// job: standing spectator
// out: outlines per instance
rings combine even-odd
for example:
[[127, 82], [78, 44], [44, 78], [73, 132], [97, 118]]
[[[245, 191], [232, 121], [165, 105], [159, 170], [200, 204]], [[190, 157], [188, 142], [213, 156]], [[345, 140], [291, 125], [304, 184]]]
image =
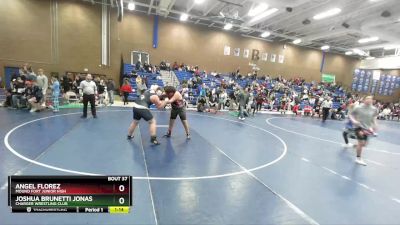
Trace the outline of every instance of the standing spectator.
[[121, 87], [120, 90], [123, 97], [123, 103], [124, 105], [128, 104], [128, 98], [129, 94], [133, 92], [133, 91], [128, 79], [126, 79], [125, 78], [124, 83]]
[[264, 102], [264, 98], [261, 92], [259, 93], [258, 94], [256, 98], [256, 109], [257, 113], [259, 111], [261, 111], [263, 102]]
[[25, 78], [29, 81], [33, 81], [36, 80], [36, 76], [37, 77], [33, 70], [31, 66], [30, 65], [27, 69], [27, 78]]
[[98, 93], [99, 105], [103, 105], [105, 97], [106, 88], [104, 80], [101, 79], [98, 86], [97, 85], [98, 89]]
[[46, 75], [44, 75], [44, 70], [40, 68], [39, 70], [38, 68], [38, 75], [36, 79], [37, 84], [41, 89], [43, 94], [42, 103], [42, 107], [46, 107], [46, 95], [48, 87], [48, 79]]
[[248, 92], [245, 90], [240, 90], [238, 94], [237, 100], [239, 105], [239, 114], [238, 119], [241, 120], [245, 120], [245, 114], [247, 114], [247, 111], [246, 113], [245, 108], [248, 102], [249, 96]]
[[322, 103], [321, 105], [322, 109], [322, 114], [323, 112], [322, 118], [322, 122], [325, 122], [328, 117], [330, 111], [332, 107], [332, 101], [330, 97], [326, 97], [326, 98]]
[[107, 89], [108, 96], [110, 105], [114, 104], [114, 97], [115, 85], [115, 81], [114, 83], [113, 79], [109, 79], [106, 85]]
[[147, 89], [146, 84], [144, 84], [143, 79], [139, 76], [137, 76], [136, 80], [137, 88], [138, 92], [137, 92], [139, 96], [139, 93], [141, 93]]
[[83, 116], [82, 114], [81, 118], [87, 118], [87, 110], [88, 102], [90, 102], [92, 115], [93, 115], [93, 118], [97, 118], [95, 104], [95, 96], [97, 93], [97, 87], [95, 83], [92, 79], [92, 78], [91, 74], [87, 74], [86, 79], [80, 83], [80, 89], [83, 95], [83, 106], [84, 104], [83, 111]]
[[61, 85], [62, 87], [63, 93], [67, 93], [70, 89], [71, 90], [70, 78], [67, 76], [71, 73], [67, 73], [67, 75], [64, 75], [62, 79]]
[[80, 82], [82, 81], [79, 74], [77, 75], [76, 75], [74, 80], [72, 84], [72, 91], [73, 91], [77, 94], [79, 94], [79, 90]]
[[59, 112], [59, 102], [60, 88], [60, 84], [57, 78], [58, 77], [53, 76], [51, 80], [52, 82], [52, 94], [53, 108], [53, 112]]
[[219, 102], [218, 106], [218, 110], [225, 109], [225, 104], [227, 100], [228, 96], [225, 90], [221, 88], [220, 93], [218, 95]]

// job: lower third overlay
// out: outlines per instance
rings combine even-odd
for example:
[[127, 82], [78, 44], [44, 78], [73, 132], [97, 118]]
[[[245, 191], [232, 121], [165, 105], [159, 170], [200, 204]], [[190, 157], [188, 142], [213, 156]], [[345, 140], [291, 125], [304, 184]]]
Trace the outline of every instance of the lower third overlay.
[[11, 208], [13, 213], [119, 213], [117, 214], [129, 213], [132, 205], [132, 181], [131, 176], [8, 176], [8, 204]]

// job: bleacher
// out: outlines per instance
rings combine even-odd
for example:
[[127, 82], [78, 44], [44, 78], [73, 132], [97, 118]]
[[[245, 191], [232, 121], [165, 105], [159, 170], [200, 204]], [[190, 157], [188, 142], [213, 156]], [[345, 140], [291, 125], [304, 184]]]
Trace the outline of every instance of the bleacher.
[[[147, 81], [146, 86], [149, 87], [154, 84], [155, 84], [161, 87], [164, 87], [164, 83], [163, 82], [161, 79], [157, 79], [158, 74], [149, 73], [137, 71], [137, 73], [140, 77], [144, 78], [145, 76], [147, 79]], [[129, 81], [131, 86], [135, 91], [134, 93], [130, 93], [127, 100], [132, 101], [136, 100], [137, 96], [137, 86], [136, 79], [131, 77]], [[135, 71], [135, 66], [130, 64], [124, 64], [124, 74], [129, 74], [133, 71]]]
[[185, 79], [187, 81], [194, 76], [193, 75], [193, 74], [189, 72], [183, 71], [174, 71], [174, 72], [178, 79], [181, 84]]
[[138, 75], [143, 78], [146, 77], [147, 79], [147, 81], [146, 86], [149, 87], [154, 84], [160, 86], [160, 87], [164, 87], [165, 86], [162, 80], [161, 79], [157, 79], [157, 77], [159, 74], [148, 73], [144, 72], [138, 72]]
[[0, 88], [0, 102], [1, 102], [5, 101], [6, 97], [6, 95], [4, 94], [6, 94], [4, 89], [2, 88]]
[[[211, 89], [217, 87], [221, 86], [221, 82], [222, 78], [217, 78], [211, 75], [206, 76], [202, 75], [202, 81], [205, 85], [207, 87]], [[184, 71], [174, 71], [178, 79], [181, 84], [185, 81], [187, 81], [194, 76], [193, 73]], [[198, 98], [200, 94], [200, 88], [191, 88], [189, 90], [190, 104], [196, 104]], [[313, 85], [312, 83], [304, 83], [303, 86], [295, 85], [295, 84], [291, 87], [300, 97], [302, 92], [306, 89], [310, 90]], [[251, 84], [254, 81], [251, 79], [236, 79], [235, 82], [244, 88]], [[276, 81], [266, 81], [258, 79], [255, 81], [259, 84], [265, 83], [268, 90], [272, 90], [275, 85]], [[346, 94], [343, 90], [338, 88], [331, 93], [335, 100], [342, 97]], [[279, 107], [281, 103], [281, 99], [285, 93], [275, 92], [275, 99], [274, 108]], [[303, 110], [305, 106], [310, 104], [306, 101], [302, 100], [300, 103], [300, 110]], [[334, 101], [332, 109], [338, 109], [342, 104], [338, 101]], [[227, 88], [227, 94], [230, 95], [233, 91], [233, 89]], [[150, 80], [150, 85], [158, 81]], [[313, 96], [320, 93], [313, 92]], [[147, 76], [154, 76], [152, 73]], [[265, 108], [269, 107], [266, 104], [264, 107]], [[227, 80], [230, 78], [224, 78]], [[163, 85], [156, 83], [161, 86]]]

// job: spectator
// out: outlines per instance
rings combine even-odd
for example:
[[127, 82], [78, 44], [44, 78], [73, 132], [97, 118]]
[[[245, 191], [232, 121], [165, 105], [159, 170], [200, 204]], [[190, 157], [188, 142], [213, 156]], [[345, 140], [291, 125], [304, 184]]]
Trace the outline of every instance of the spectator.
[[141, 67], [141, 63], [142, 62], [138, 61], [137, 62], [135, 65], [135, 69], [136, 71], [140, 71]]
[[37, 112], [41, 110], [42, 109], [41, 104], [41, 103], [43, 96], [43, 92], [41, 88], [38, 85], [35, 79], [32, 81], [27, 81], [27, 88], [26, 95], [31, 108], [30, 112]]
[[103, 105], [104, 105], [105, 94], [106, 92], [106, 88], [104, 80], [101, 79], [98, 86], [98, 100], [99, 100], [98, 104], [102, 106]]
[[222, 110], [220, 109], [224, 110], [225, 108], [226, 103], [228, 96], [225, 90], [223, 88], [222, 90], [221, 88], [220, 93], [218, 93], [218, 97], [219, 101], [218, 110]]
[[244, 90], [240, 90], [238, 94], [237, 101], [238, 99], [239, 109], [239, 117], [238, 115], [239, 120], [245, 120], [245, 117], [247, 113], [245, 110], [245, 108], [249, 100], [249, 94], [246, 89]]
[[147, 89], [146, 84], [144, 84], [143, 79], [139, 76], [137, 76], [136, 81], [137, 86], [138, 94], [141, 93]]
[[5, 107], [11, 107], [12, 105], [12, 92], [10, 88], [8, 88], [5, 93], [6, 99], [3, 103], [2, 106]]
[[71, 91], [71, 81], [69, 77], [67, 76], [71, 74], [69, 73], [67, 73], [67, 74], [63, 76], [61, 85], [62, 87], [63, 93], [67, 93], [70, 89]]
[[11, 94], [12, 95], [11, 100], [12, 98], [12, 103], [11, 105], [12, 109], [17, 109], [21, 108], [21, 100], [23, 100], [22, 98], [25, 94], [26, 89], [25, 86], [24, 82], [21, 77], [18, 77], [15, 82], [13, 79], [12, 91]]
[[77, 75], [76, 75], [74, 80], [72, 84], [72, 91], [73, 91], [77, 94], [79, 94], [79, 89], [80, 83], [82, 80], [79, 74]]
[[60, 88], [60, 84], [57, 78], [58, 77], [53, 76], [51, 80], [52, 84], [52, 98], [53, 108], [53, 112], [59, 112], [59, 104]]
[[109, 79], [106, 85], [107, 87], [107, 91], [109, 100], [109, 104], [111, 105], [114, 104], [114, 97], [115, 85], [115, 81], [114, 83], [113, 79]]
[[121, 93], [121, 94], [123, 97], [123, 103], [124, 105], [128, 104], [128, 98], [129, 94], [133, 92], [132, 88], [129, 82], [129, 80], [125, 79], [123, 84], [120, 89]]
[[38, 74], [36, 80], [37, 84], [41, 89], [43, 93], [42, 104], [41, 106], [44, 107], [46, 107], [46, 95], [48, 87], [48, 79], [46, 75], [44, 75], [44, 70], [40, 68], [39, 70], [38, 68]]
[[27, 78], [25, 78], [29, 81], [33, 81], [36, 80], [37, 75], [35, 74], [31, 66], [30, 65], [27, 69]]

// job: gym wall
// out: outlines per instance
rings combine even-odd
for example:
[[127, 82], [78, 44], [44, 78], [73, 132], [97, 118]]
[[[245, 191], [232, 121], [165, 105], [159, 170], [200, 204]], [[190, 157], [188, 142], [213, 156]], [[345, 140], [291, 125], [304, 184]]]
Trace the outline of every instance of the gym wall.
[[[251, 52], [253, 48], [263, 52], [269, 52], [268, 62], [261, 61], [255, 62], [261, 69], [260, 75], [268, 74], [274, 77], [280, 75], [287, 77], [301, 76], [308, 80], [320, 80], [321, 76], [320, 69], [322, 58], [322, 51], [309, 49], [287, 44], [287, 48], [283, 49], [283, 43], [272, 43], [260, 40], [243, 37], [236, 33], [210, 28], [204, 26], [170, 20], [160, 17], [159, 30], [159, 45], [157, 49], [152, 48], [153, 17], [142, 13], [125, 11], [123, 23], [117, 23], [117, 15], [116, 8], [111, 9], [111, 65], [107, 67], [100, 67], [101, 61], [101, 6], [77, 0], [58, 1], [58, 38], [54, 41], [54, 29], [51, 10], [52, 6], [58, 0], [3, 0], [0, 9], [0, 20], [2, 24], [0, 28], [0, 67], [9, 66], [19, 66], [25, 62], [31, 63], [35, 70], [40, 67], [44, 68], [47, 72], [58, 72], [63, 75], [65, 71], [82, 71], [88, 67], [89, 72], [105, 74], [118, 80], [122, 55], [126, 64], [130, 61], [130, 50], [141, 50], [150, 53], [152, 64], [158, 64], [162, 60], [166, 60], [172, 63], [175, 61], [193, 65], [199, 65], [202, 70], [224, 72], [233, 72], [240, 66], [242, 74], [250, 72]], [[359, 66], [360, 61], [354, 58], [336, 54], [327, 53], [323, 73], [336, 74], [336, 81], [348, 87], [351, 85], [353, 70]], [[270, 54], [284, 55], [286, 60], [283, 64], [270, 62]], [[225, 45], [231, 46], [231, 56], [223, 56], [223, 50]], [[233, 48], [241, 48], [240, 58], [233, 56]], [[250, 58], [243, 58], [243, 48], [250, 49]]]

